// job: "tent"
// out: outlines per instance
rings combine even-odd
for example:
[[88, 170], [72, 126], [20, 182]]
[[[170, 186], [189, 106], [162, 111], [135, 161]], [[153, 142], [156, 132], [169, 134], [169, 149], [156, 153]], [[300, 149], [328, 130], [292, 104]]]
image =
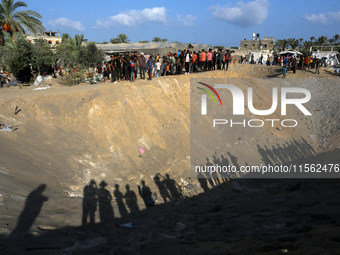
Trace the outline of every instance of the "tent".
[[270, 53], [253, 52], [251, 52], [248, 58], [247, 56], [247, 58], [249, 61], [250, 64], [251, 58], [252, 54], [254, 57], [254, 63], [258, 64], [257, 63], [259, 62], [261, 55], [263, 55], [262, 64], [266, 64], [267, 62], [268, 54], [270, 57], [270, 62], [273, 62], [273, 55]]
[[281, 52], [278, 54], [282, 55], [293, 56], [298, 57], [296, 56], [301, 55], [303, 54], [297, 51], [290, 51], [288, 50], [286, 51]]
[[321, 59], [323, 58], [327, 60], [325, 61], [327, 65], [331, 65], [331, 66], [335, 65], [339, 65], [339, 60], [337, 56], [338, 55], [337, 52], [319, 52], [319, 51], [317, 52], [312, 54], [314, 58], [315, 57], [319, 59]]

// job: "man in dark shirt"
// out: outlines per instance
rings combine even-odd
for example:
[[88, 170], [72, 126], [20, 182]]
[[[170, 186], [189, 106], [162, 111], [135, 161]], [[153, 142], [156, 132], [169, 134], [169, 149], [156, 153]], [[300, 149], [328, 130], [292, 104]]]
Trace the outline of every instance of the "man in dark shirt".
[[185, 60], [185, 56], [183, 50], [179, 56], [180, 62], [179, 70], [178, 74], [182, 74], [182, 70], [184, 65]]
[[224, 57], [223, 52], [222, 54], [222, 49], [219, 49], [218, 52], [218, 57], [217, 62], [218, 70], [222, 70], [222, 65]]
[[114, 62], [115, 64], [114, 56], [110, 56], [110, 61], [108, 61], [108, 69], [110, 70], [111, 76], [111, 82], [114, 82], [115, 80], [115, 73]]
[[102, 66], [99, 62], [97, 65], [97, 67], [98, 77], [101, 82], [102, 80], [103, 77], [102, 76]]
[[122, 58], [124, 70], [125, 80], [130, 80], [130, 57], [129, 52], [126, 52], [126, 53], [123, 59]]
[[117, 56], [115, 60], [115, 64], [116, 78], [118, 82], [121, 80], [121, 58], [119, 54], [117, 54]]
[[137, 79], [138, 65], [139, 67], [138, 62], [138, 58], [137, 51], [135, 51], [133, 56], [131, 56], [131, 61], [132, 59], [135, 64], [135, 70], [136, 68], [135, 73], [135, 79]]
[[138, 60], [139, 64], [140, 73], [140, 77], [141, 79], [145, 79], [146, 62], [146, 58], [145, 58], [143, 53], [141, 53], [141, 55]]

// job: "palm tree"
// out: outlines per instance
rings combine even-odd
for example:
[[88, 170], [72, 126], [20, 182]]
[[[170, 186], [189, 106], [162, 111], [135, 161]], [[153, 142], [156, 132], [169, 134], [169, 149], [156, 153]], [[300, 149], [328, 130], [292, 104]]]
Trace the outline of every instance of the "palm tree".
[[313, 42], [309, 40], [306, 40], [306, 42], [305, 40], [303, 44], [305, 49], [306, 49], [310, 48], [313, 44]]
[[120, 33], [117, 37], [119, 41], [119, 43], [129, 43], [130, 41], [127, 36], [126, 34]]
[[277, 40], [276, 42], [277, 48], [278, 46], [279, 51], [283, 51], [287, 48], [288, 44], [288, 41], [285, 39], [281, 40]]
[[21, 1], [14, 2], [14, 0], [1, 0], [0, 7], [0, 24], [3, 29], [3, 31], [8, 32], [12, 37], [15, 32], [23, 33], [25, 28], [29, 30], [34, 34], [36, 34], [39, 32], [43, 32], [45, 29], [40, 20], [38, 20], [42, 18], [41, 15], [36, 12], [31, 10], [17, 11], [15, 10], [21, 7], [27, 7], [27, 4]]
[[72, 51], [79, 51], [84, 40], [84, 34], [79, 35], [77, 34], [76, 33], [75, 38], [73, 38], [67, 34], [63, 34], [63, 37], [62, 42], [66, 44]]
[[326, 43], [327, 43], [328, 39], [326, 36], [321, 36], [319, 37], [318, 37], [316, 41], [317, 45], [321, 46]]
[[287, 40], [289, 46], [290, 44], [291, 49], [294, 50], [299, 46], [299, 40], [294, 38], [290, 38], [288, 39]]
[[304, 39], [302, 38], [298, 39], [299, 41], [299, 49], [301, 49], [302, 43]]
[[117, 38], [112, 38], [111, 40], [110, 38], [110, 43], [113, 44], [118, 44], [119, 43], [119, 39]]
[[81, 51], [84, 38], [84, 34], [78, 35], [77, 33], [73, 39], [69, 34], [65, 33], [62, 36], [62, 43], [57, 47], [57, 51], [61, 60], [68, 66], [70, 64], [78, 63], [79, 58], [83, 55]]
[[340, 38], [339, 34], [335, 34], [333, 38], [334, 39], [336, 44], [339, 43]]
[[310, 39], [311, 43], [312, 42], [316, 39], [314, 36], [311, 36]]

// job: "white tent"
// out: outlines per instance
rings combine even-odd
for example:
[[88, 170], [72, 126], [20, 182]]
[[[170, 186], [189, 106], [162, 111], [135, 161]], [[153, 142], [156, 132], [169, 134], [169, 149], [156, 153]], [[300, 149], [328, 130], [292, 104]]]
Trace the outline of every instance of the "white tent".
[[298, 55], [302, 55], [303, 54], [297, 51], [294, 51], [288, 50], [286, 51], [281, 52], [278, 54], [282, 55], [286, 55], [286, 54], [295, 56], [296, 58]]
[[252, 55], [253, 55], [254, 59], [253, 58], [254, 63], [258, 64], [257, 63], [259, 62], [261, 55], [263, 55], [262, 62], [262, 64], [266, 64], [267, 62], [268, 54], [270, 57], [270, 62], [273, 62], [273, 55], [270, 53], [265, 53], [255, 52], [251, 52], [249, 56], [249, 63], [250, 63]]
[[326, 61], [327, 65], [339, 65], [339, 61], [337, 57], [337, 53], [335, 52], [321, 52], [317, 51], [319, 52], [313, 53], [313, 57], [315, 57], [319, 59], [326, 58]]

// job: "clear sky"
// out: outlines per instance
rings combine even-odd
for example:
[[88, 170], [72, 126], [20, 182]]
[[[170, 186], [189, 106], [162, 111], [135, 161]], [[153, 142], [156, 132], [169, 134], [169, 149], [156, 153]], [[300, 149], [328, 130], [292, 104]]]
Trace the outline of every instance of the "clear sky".
[[312, 36], [318, 37], [324, 35], [330, 38], [336, 34], [340, 34], [340, 0], [287, 0], [283, 1], [275, 0], [212, 1], [204, 0], [187, 0], [153, 1], [149, 0], [137, 1], [111, 0], [60, 0], [56, 1], [36, 0], [23, 0], [28, 4], [28, 9], [36, 11], [43, 16], [42, 22], [47, 31], [51, 30], [72, 35], [83, 34], [86, 39], [97, 42], [109, 41], [121, 33], [125, 33], [132, 42], [146, 40], [150, 41], [155, 37], [166, 38], [171, 42], [176, 41], [187, 43], [208, 43], [213, 45], [238, 46], [242, 39], [251, 39], [253, 33], [260, 33], [261, 37], [274, 37], [275, 39], [300, 38], [308, 39]]

